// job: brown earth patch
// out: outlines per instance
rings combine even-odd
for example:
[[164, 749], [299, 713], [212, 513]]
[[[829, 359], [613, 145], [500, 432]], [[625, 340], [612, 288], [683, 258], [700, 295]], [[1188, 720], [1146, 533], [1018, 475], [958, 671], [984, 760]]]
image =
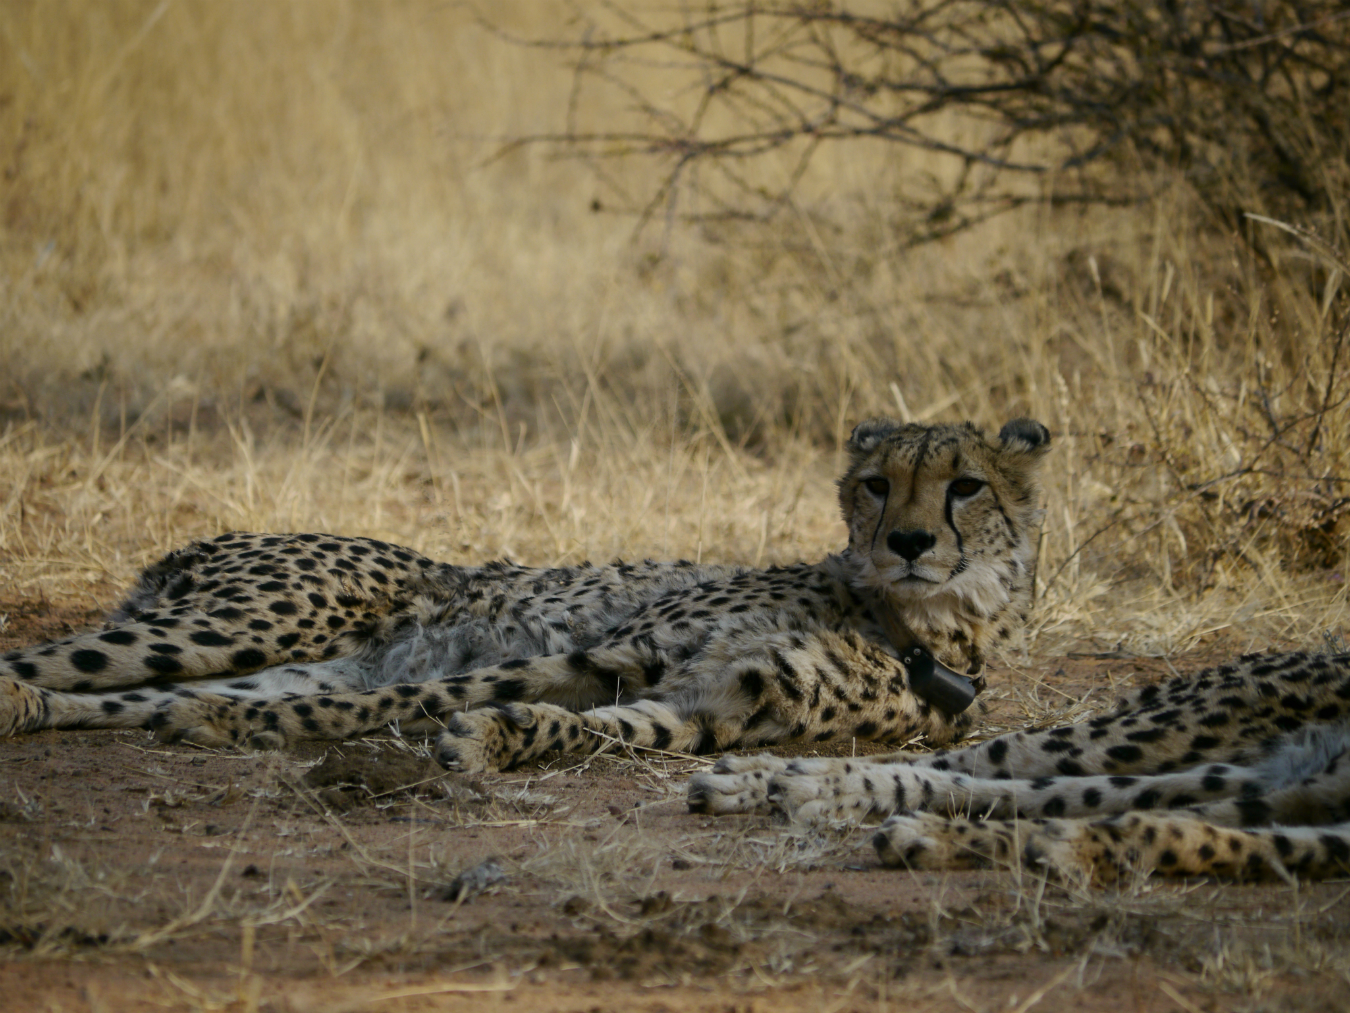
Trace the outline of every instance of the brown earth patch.
[[[681, 785], [697, 763], [665, 757], [564, 757], [530, 768], [472, 779], [446, 775], [419, 743], [390, 737], [303, 748], [287, 754], [249, 754], [160, 745], [141, 732], [44, 732], [0, 742], [0, 982], [6, 1010], [457, 1010], [461, 1009], [715, 1011], [976, 1010], [1316, 1010], [1341, 1008], [1350, 966], [1349, 890], [1345, 883], [1250, 887], [1204, 881], [1139, 883], [1118, 891], [1070, 892], [1027, 873], [995, 871], [919, 876], [882, 869], [865, 832], [807, 832], [758, 817], [706, 818], [685, 812]], [[1226, 656], [1232, 645], [1218, 643], [1186, 660], [1073, 658], [1001, 671], [988, 697], [990, 730], [1078, 718], [1131, 686]], [[66, 634], [96, 616], [81, 606], [0, 604], [9, 617], [0, 648]], [[844, 742], [836, 752], [874, 752], [877, 747]]]

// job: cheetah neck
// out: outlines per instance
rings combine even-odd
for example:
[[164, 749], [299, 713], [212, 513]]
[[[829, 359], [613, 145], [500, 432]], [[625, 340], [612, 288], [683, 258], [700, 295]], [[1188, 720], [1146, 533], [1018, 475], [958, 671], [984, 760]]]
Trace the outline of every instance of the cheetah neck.
[[879, 588], [865, 575], [866, 565], [847, 549], [842, 554], [829, 556], [821, 567], [848, 589], [848, 593], [854, 600], [863, 603], [898, 656], [919, 646], [937, 658], [966, 671], [968, 675], [977, 676], [984, 666], [980, 655], [970, 653], [954, 654], [936, 642], [930, 642], [915, 630], [930, 629], [944, 629], [957, 624], [956, 609], [948, 596], [931, 596], [915, 601], [899, 602], [883, 588]]
[[894, 600], [859, 577], [860, 564], [846, 551], [827, 557], [820, 568], [841, 585], [840, 597], [861, 604], [880, 628], [897, 657], [918, 646], [932, 653], [933, 648], [916, 635], [904, 616], [904, 611]]
[[839, 584], [841, 596], [866, 606], [866, 611], [905, 667], [910, 690], [944, 712], [955, 715], [969, 707], [982, 687], [982, 680], [977, 681], [953, 671], [938, 660], [935, 652], [917, 636], [895, 605], [871, 589], [858, 587], [857, 582], [848, 580], [848, 560], [840, 557], [830, 557], [821, 568]]

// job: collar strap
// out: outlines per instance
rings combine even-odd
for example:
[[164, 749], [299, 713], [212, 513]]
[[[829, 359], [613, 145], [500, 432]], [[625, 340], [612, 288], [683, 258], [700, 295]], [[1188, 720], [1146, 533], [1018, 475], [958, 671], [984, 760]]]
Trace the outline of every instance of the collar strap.
[[896, 651], [905, 667], [910, 690], [933, 706], [950, 715], [956, 715], [967, 709], [974, 700], [978, 692], [971, 678], [957, 673], [942, 665], [899, 619], [892, 610], [877, 601], [872, 610], [877, 617], [888, 640]]

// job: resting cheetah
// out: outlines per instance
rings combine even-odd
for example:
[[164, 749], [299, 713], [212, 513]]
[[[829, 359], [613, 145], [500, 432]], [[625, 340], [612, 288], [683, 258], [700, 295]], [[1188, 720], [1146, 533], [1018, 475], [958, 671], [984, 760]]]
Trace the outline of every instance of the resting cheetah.
[[1036, 473], [1051, 440], [1045, 427], [1029, 419], [1012, 420], [992, 439], [971, 424], [923, 426], [872, 418], [855, 428], [838, 494], [850, 537], [846, 550], [821, 562], [758, 570], [677, 562], [532, 569], [499, 562], [476, 568], [450, 566], [380, 541], [324, 535], [227, 534], [188, 546], [150, 567], [103, 631], [3, 655], [0, 682], [0, 733], [55, 727], [154, 727], [161, 736], [204, 744], [279, 747], [297, 739], [346, 737], [399, 722], [443, 727], [436, 756], [446, 767], [467, 771], [507, 768], [551, 750], [592, 752], [615, 743], [703, 753], [739, 746], [840, 737], [947, 745], [968, 731], [988, 649], [1023, 623], [1030, 600], [1039, 512]]
[[728, 757], [690, 783], [689, 804], [694, 811], [720, 813], [753, 811], [773, 805], [806, 822], [886, 817], [873, 841], [884, 864], [919, 869], [1023, 862], [1073, 876], [1112, 880], [1126, 871], [1256, 878], [1322, 877], [1350, 872], [1350, 655], [1293, 654], [1243, 657], [1238, 662], [1136, 691], [1112, 712], [1084, 723], [1031, 733], [1013, 733], [950, 752], [847, 760]]

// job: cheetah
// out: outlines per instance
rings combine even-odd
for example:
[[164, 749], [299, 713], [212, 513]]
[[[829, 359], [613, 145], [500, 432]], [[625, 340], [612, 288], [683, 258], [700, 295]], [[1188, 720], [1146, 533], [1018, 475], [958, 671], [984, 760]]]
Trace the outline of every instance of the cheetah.
[[987, 652], [1026, 622], [1041, 513], [1036, 473], [1051, 443], [1048, 429], [1031, 419], [1013, 419], [993, 437], [971, 424], [918, 425], [877, 417], [857, 425], [847, 443], [847, 469], [837, 485], [849, 543], [822, 561], [761, 569], [687, 563], [616, 563], [543, 569], [498, 562], [476, 567], [453, 566], [382, 541], [320, 534], [225, 534], [187, 546], [149, 567], [103, 629], [0, 656], [0, 735], [45, 728], [150, 727], [162, 738], [218, 747], [281, 748], [303, 739], [339, 739], [398, 723], [439, 731], [434, 755], [447, 769], [465, 771], [506, 769], [552, 751], [590, 753], [622, 745], [702, 754], [766, 744], [839, 738], [948, 745], [965, 736], [977, 718]]
[[1078, 724], [1004, 735], [958, 749], [927, 754], [891, 754], [862, 759], [781, 759], [770, 756], [726, 757], [690, 783], [688, 799], [692, 811], [719, 814], [776, 808], [803, 822], [883, 820], [872, 841], [883, 864], [914, 869], [1023, 864], [1073, 879], [1110, 882], [1142, 874], [1209, 875], [1232, 879], [1319, 878], [1350, 874], [1350, 654], [1295, 654], [1243, 656], [1239, 661], [1143, 688], [1122, 700], [1112, 712]]

